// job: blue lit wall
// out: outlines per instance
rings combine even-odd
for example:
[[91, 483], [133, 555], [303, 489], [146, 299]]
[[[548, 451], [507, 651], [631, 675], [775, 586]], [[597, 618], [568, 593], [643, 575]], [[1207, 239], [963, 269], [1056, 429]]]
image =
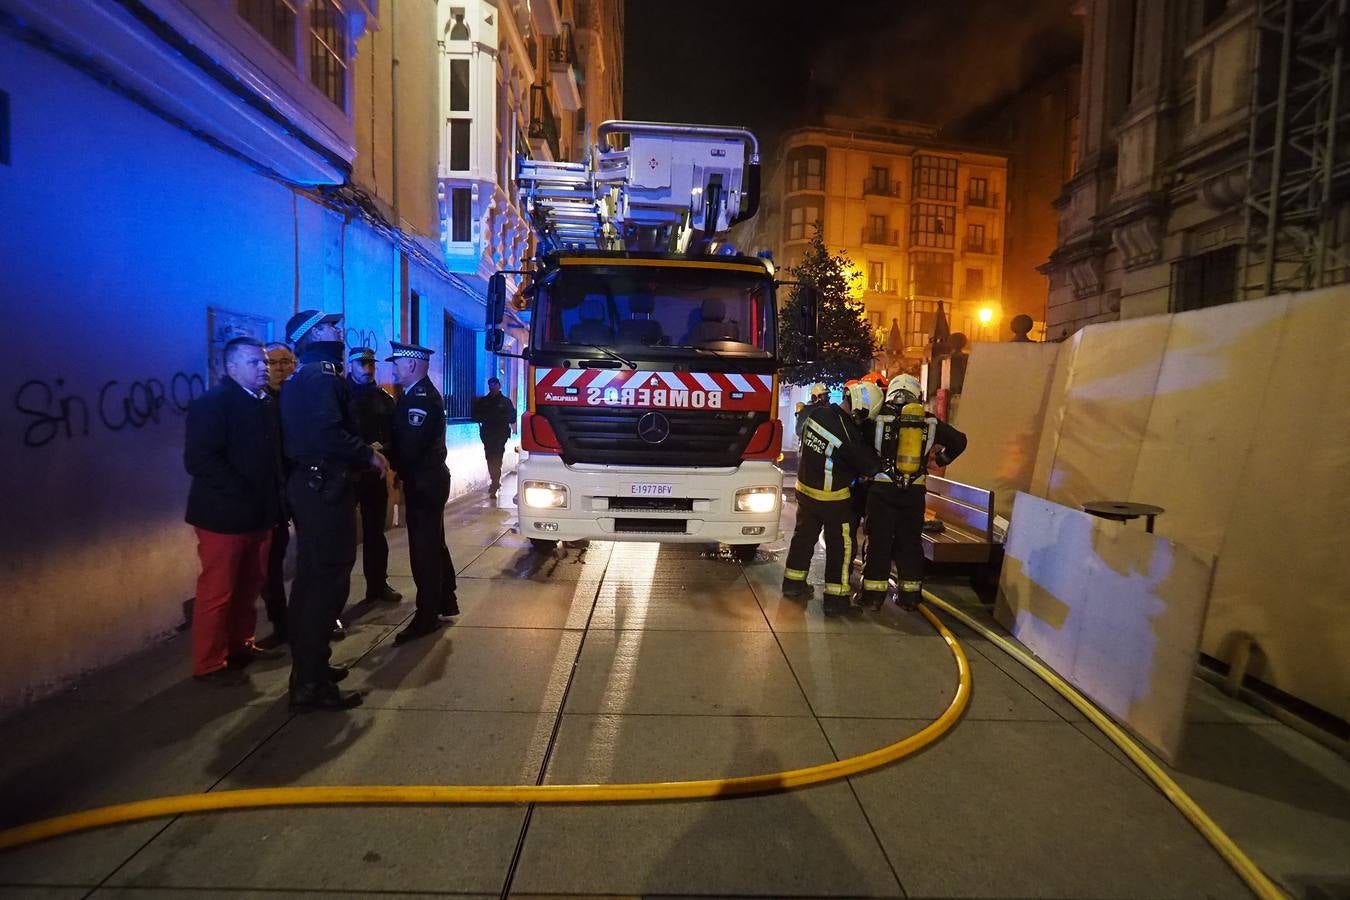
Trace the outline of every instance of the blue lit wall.
[[[182, 519], [188, 482], [181, 461], [185, 406], [207, 379], [208, 306], [266, 320], [277, 337], [297, 306], [344, 311], [351, 341], [371, 341], [382, 354], [400, 330], [399, 253], [386, 238], [259, 174], [62, 62], [0, 31], [0, 88], [11, 96], [12, 150], [9, 165], [0, 164], [0, 305], [7, 339], [0, 355], [0, 452], [6, 499], [0, 558], [7, 650], [0, 657], [0, 708], [49, 689], [79, 672], [124, 656], [182, 622], [182, 603], [194, 593], [197, 568], [193, 535]], [[480, 322], [482, 300], [458, 292], [440, 273], [412, 264], [408, 284], [422, 295], [422, 341], [440, 352], [443, 309]], [[485, 482], [476, 435], [453, 432], [466, 445], [452, 452], [466, 469], [454, 472], [457, 492]], [[487, 376], [480, 351], [478, 384]]]

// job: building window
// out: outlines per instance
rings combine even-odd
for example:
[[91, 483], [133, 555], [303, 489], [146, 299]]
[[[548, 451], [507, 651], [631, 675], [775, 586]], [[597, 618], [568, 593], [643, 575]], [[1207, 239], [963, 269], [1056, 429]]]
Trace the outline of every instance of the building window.
[[871, 166], [868, 177], [864, 184], [864, 195], [873, 194], [887, 196], [893, 195], [890, 178], [890, 170], [884, 166]]
[[955, 217], [955, 208], [931, 203], [915, 203], [912, 208], [910, 245], [943, 249], [954, 249]]
[[915, 157], [913, 178], [914, 182], [913, 195], [914, 199], [927, 199], [955, 203], [957, 199], [957, 160], [953, 158], [919, 155]]
[[968, 268], [965, 272], [965, 300], [979, 300], [984, 298], [985, 285], [984, 280], [984, 270]]
[[868, 311], [868, 317], [869, 323], [872, 328], [876, 329], [881, 327], [881, 317], [882, 315], [880, 311]]
[[1171, 291], [1171, 311], [1176, 312], [1198, 309], [1233, 302], [1237, 297], [1237, 270], [1239, 249], [1236, 245], [1214, 250], [1173, 264]]
[[470, 147], [471, 119], [450, 119], [449, 126], [449, 168], [456, 171], [468, 171], [470, 167]]
[[451, 240], [455, 242], [468, 242], [472, 240], [472, 196], [470, 188], [453, 188], [451, 194]]
[[915, 252], [910, 254], [910, 295], [921, 296], [950, 298], [952, 294], [953, 270], [953, 256], [949, 254], [928, 252]]
[[971, 205], [981, 206], [985, 206], [989, 205], [988, 194], [988, 180], [985, 178], [971, 178], [969, 181], [968, 200]]
[[443, 386], [447, 420], [465, 420], [470, 418], [475, 389], [476, 357], [476, 332], [446, 313], [444, 323]]
[[451, 9], [451, 14], [453, 22], [449, 32], [449, 40], [456, 41], [471, 39], [470, 30], [464, 21], [465, 13], [464, 9], [456, 7]]
[[821, 147], [805, 147], [795, 149], [789, 152], [786, 163], [788, 168], [788, 188], [789, 192], [805, 190], [823, 191], [825, 152]]
[[309, 57], [310, 70], [309, 75], [311, 83], [341, 109], [346, 110], [346, 76], [347, 42], [345, 14], [330, 0], [314, 0], [310, 10]]
[[454, 111], [468, 111], [470, 107], [470, 61], [466, 59], [450, 59], [450, 109]]
[[982, 224], [967, 224], [966, 249], [967, 252], [981, 253], [985, 252], [985, 226]]
[[820, 223], [820, 210], [818, 206], [812, 205], [798, 205], [791, 207], [788, 211], [786, 239], [790, 241], [807, 239], [811, 237], [811, 229]]
[[238, 0], [238, 14], [275, 49], [294, 65], [296, 58], [296, 36], [297, 16], [295, 6], [290, 0]]
[[885, 264], [882, 262], [868, 262], [868, 289], [879, 292], [885, 290]]
[[414, 344], [420, 344], [420, 296], [416, 290], [410, 291], [409, 304], [409, 341]]

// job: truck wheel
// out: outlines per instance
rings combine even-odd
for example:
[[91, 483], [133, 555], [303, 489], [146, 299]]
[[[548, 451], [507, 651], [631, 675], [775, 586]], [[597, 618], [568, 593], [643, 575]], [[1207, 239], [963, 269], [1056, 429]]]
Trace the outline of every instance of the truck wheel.
[[530, 541], [533, 550], [541, 554], [551, 555], [557, 547], [558, 542], [555, 540], [531, 538]]
[[742, 563], [748, 563], [754, 561], [759, 544], [738, 544], [736, 545], [730, 545], [732, 556], [735, 561]]

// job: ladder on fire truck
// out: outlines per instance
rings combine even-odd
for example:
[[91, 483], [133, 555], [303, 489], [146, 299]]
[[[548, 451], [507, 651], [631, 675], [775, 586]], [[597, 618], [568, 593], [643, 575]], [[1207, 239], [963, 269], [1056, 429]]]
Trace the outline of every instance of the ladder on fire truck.
[[[561, 249], [639, 250], [673, 253], [700, 252], [736, 223], [752, 217], [758, 207], [760, 182], [758, 144], [752, 133], [740, 128], [609, 120], [599, 126], [589, 162], [575, 163], [521, 159], [517, 177], [521, 202], [539, 238], [539, 256]], [[611, 147], [611, 138], [628, 135], [627, 147]]]

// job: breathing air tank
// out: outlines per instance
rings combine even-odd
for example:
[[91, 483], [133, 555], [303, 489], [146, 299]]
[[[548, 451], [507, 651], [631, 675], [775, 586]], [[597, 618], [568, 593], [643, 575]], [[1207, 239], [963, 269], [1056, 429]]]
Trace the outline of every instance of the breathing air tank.
[[899, 422], [900, 433], [897, 448], [896, 469], [903, 475], [912, 476], [918, 474], [924, 466], [925, 449], [928, 426], [923, 405], [917, 402], [910, 402], [902, 407]]

